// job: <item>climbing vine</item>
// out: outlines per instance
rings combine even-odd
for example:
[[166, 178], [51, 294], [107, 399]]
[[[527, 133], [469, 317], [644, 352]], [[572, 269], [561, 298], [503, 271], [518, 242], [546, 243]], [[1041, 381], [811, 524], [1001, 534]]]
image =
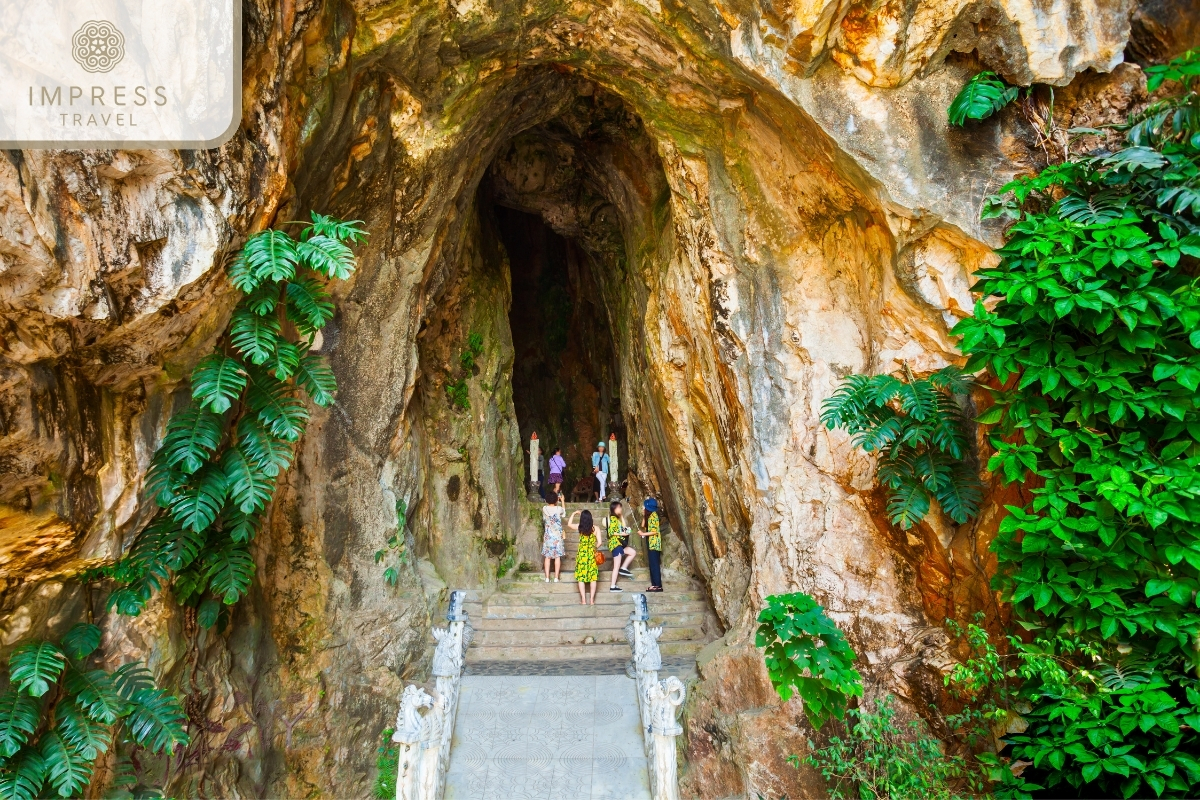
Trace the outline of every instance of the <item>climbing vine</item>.
[[316, 405], [332, 405], [337, 384], [328, 363], [313, 348], [318, 333], [332, 318], [335, 310], [325, 282], [350, 277], [357, 264], [349, 245], [366, 237], [356, 222], [344, 222], [315, 213], [297, 238], [273, 229], [252, 236], [229, 267], [230, 282], [245, 295], [234, 310], [226, 336], [214, 352], [200, 361], [191, 374], [192, 406], [174, 415], [148, 472], [145, 489], [162, 511], [137, 538], [130, 552], [116, 563], [91, 572], [84, 579], [108, 577], [117, 584], [108, 605], [123, 614], [138, 615], [154, 592], [170, 584], [179, 603], [198, 607], [198, 622], [211, 628], [247, 592], [255, 571], [249, 547], [281, 474], [291, 465], [294, 444], [302, 434], [310, 414], [298, 393], [302, 389]]
[[101, 628], [83, 622], [70, 629], [59, 643], [33, 640], [14, 648], [7, 663], [8, 688], [0, 697], [0, 796], [14, 800], [28, 800], [54, 793], [63, 798], [80, 796], [90, 783], [97, 760], [116, 743], [126, 749], [117, 761], [115, 789], [136, 783], [127, 749], [141, 747], [155, 754], [170, 753], [190, 740], [184, 728], [185, 718], [178, 699], [157, 687], [148, 669], [134, 661], [112, 672], [89, 666], [102, 640]]
[[1019, 651], [1034, 647], [1064, 669], [1053, 681], [1040, 672], [1020, 676], [1026, 731], [1008, 736], [1014, 763], [1031, 765], [1023, 788], [1009, 769], [1000, 774], [1012, 794], [1068, 783], [1075, 791], [1124, 796], [1194, 796], [1200, 784], [1200, 650], [1200, 394], [1200, 96], [1195, 92], [1200, 60], [1194, 51], [1168, 65], [1147, 69], [1151, 90], [1171, 80], [1178, 90], [1128, 121], [1128, 144], [1117, 152], [1081, 155], [1006, 185], [986, 206], [985, 215], [1013, 217], [998, 267], [980, 272], [975, 290], [990, 299], [954, 329], [970, 358], [965, 371], [988, 370], [995, 404], [977, 420], [992, 425], [990, 468], [1008, 482], [1023, 482], [1033, 501], [1010, 508], [993, 544], [1001, 568], [996, 583], [1039, 643], [1012, 642]]
[[923, 379], [916, 379], [905, 364], [906, 380], [887, 375], [851, 375], [823, 405], [821, 418], [828, 428], [841, 428], [850, 433], [854, 444], [869, 453], [879, 453], [878, 480], [889, 489], [888, 513], [892, 522], [907, 530], [926, 516], [934, 499], [955, 522], [963, 523], [976, 514], [982, 491], [975, 473], [962, 463], [968, 448], [961, 410], [953, 395], [967, 393], [969, 386], [955, 367], [946, 367]]

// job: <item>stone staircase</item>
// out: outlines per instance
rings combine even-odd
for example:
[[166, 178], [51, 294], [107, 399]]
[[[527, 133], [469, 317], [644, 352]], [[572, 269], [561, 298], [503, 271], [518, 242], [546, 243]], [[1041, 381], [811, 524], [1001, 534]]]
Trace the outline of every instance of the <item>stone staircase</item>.
[[[634, 578], [620, 578], [621, 593], [609, 593], [612, 560], [601, 567], [595, 605], [581, 606], [573, 572], [579, 537], [568, 529], [560, 583], [544, 583], [542, 571], [518, 573], [503, 581], [490, 596], [484, 597], [478, 592], [468, 592], [465, 607], [476, 633], [466, 655], [466, 675], [597, 675], [622, 673], [631, 651], [624, 632], [632, 607], [631, 595], [643, 591], [649, 582], [644, 539], [632, 542], [640, 554], [633, 564]], [[719, 636], [719, 629], [701, 587], [693, 578], [664, 570], [664, 592], [647, 594], [652, 626], [664, 626], [660, 642], [665, 672], [686, 673], [694, 669], [695, 656], [706, 644]], [[570, 503], [567, 507], [568, 516], [578, 509], [589, 509], [598, 520], [607, 513], [607, 505]], [[664, 525], [664, 547], [678, 545]], [[626, 510], [626, 524], [636, 529], [633, 518]]]

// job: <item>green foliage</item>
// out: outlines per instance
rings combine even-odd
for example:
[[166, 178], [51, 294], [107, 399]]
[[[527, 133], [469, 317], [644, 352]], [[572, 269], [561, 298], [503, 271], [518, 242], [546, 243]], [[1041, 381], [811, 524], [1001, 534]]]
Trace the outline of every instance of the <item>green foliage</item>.
[[[337, 384], [327, 361], [311, 349], [317, 333], [331, 320], [335, 311], [324, 281], [349, 277], [356, 261], [347, 244], [361, 241], [366, 235], [355, 222], [344, 222], [314, 213], [297, 240], [282, 231], [267, 230], [251, 237], [229, 267], [230, 281], [246, 295], [232, 313], [226, 345], [201, 360], [191, 374], [191, 394], [195, 404], [173, 416], [147, 475], [146, 492], [164, 511], [145, 529], [122, 560], [84, 575], [86, 579], [108, 577], [116, 584], [108, 605], [123, 614], [138, 614], [155, 591], [172, 584], [177, 601], [204, 609], [198, 618], [207, 628], [221, 619], [220, 604], [233, 605], [250, 589], [255, 567], [248, 548], [281, 474], [290, 466], [294, 444], [303, 434], [310, 413], [299, 392], [320, 406], [332, 405]], [[159, 712], [147, 695], [132, 719], [137, 726]], [[300, 336], [294, 339], [285, 331], [284, 320], [290, 321]]]
[[461, 410], [469, 410], [470, 406], [469, 393], [469, 389], [465, 379], [461, 378], [456, 381], [447, 383], [446, 387], [446, 391], [452, 405]]
[[394, 732], [394, 728], [387, 728], [382, 732], [376, 765], [377, 773], [373, 791], [373, 796], [379, 800], [393, 800], [396, 795], [396, 781], [398, 776], [399, 760], [399, 749], [391, 739]]
[[1080, 157], [1009, 184], [986, 206], [986, 214], [1014, 216], [998, 267], [980, 272], [975, 290], [991, 300], [955, 328], [970, 359], [967, 371], [986, 368], [995, 381], [994, 404], [978, 421], [992, 425], [989, 468], [1009, 482], [1025, 482], [1030, 504], [1010, 507], [992, 547], [1001, 566], [996, 585], [1013, 604], [1019, 624], [1038, 634], [1035, 643], [1012, 642], [1018, 654], [1039, 653], [1061, 665], [1061, 675], [1045, 671], [1019, 676], [1027, 730], [1008, 737], [1013, 759], [1032, 762], [1037, 780], [1056, 792], [1063, 783], [1082, 793], [1124, 796], [1195, 796], [1200, 785], [1200, 699], [1197, 591], [1200, 586], [1200, 308], [1200, 206], [1185, 198], [1200, 185], [1200, 125], [1193, 83], [1200, 61], [1193, 53], [1151, 72], [1151, 81], [1177, 80], [1179, 92], [1129, 122], [1129, 145], [1116, 153]]
[[[829, 795], [832, 800], [855, 798], [862, 800], [945, 800], [960, 796], [951, 790], [955, 782], [970, 776], [962, 759], [945, 755], [938, 739], [928, 734], [918, 721], [902, 728], [894, 719], [893, 696], [888, 695], [872, 709], [865, 707], [851, 710], [846, 735], [831, 737], [829, 746], [821, 747], [809, 742], [809, 753], [804, 762], [818, 770], [829, 784]], [[800, 760], [794, 756], [788, 759], [797, 767]]]
[[14, 649], [8, 660], [9, 689], [0, 697], [0, 796], [25, 800], [46, 795], [47, 789], [61, 797], [80, 797], [92, 779], [95, 762], [117, 742], [168, 755], [189, 742], [183, 711], [178, 699], [156, 686], [148, 670], [133, 662], [112, 673], [87, 667], [87, 661], [95, 652], [101, 639], [99, 627], [81, 622], [65, 634], [61, 647], [49, 642], [29, 642]]
[[988, 118], [1017, 98], [1019, 88], [1008, 85], [993, 72], [985, 71], [974, 75], [954, 98], [949, 106], [948, 115], [950, 123], [962, 127], [967, 119], [980, 120]]
[[395, 586], [399, 579], [399, 567], [408, 564], [408, 554], [406, 546], [405, 531], [407, 523], [407, 502], [403, 499], [397, 499], [395, 508], [397, 517], [397, 523], [395, 531], [388, 537], [385, 548], [376, 551], [374, 558], [376, 565], [387, 560], [388, 564], [385, 568], [385, 581], [390, 585]]
[[892, 522], [907, 530], [924, 518], [934, 498], [953, 520], [962, 524], [977, 513], [982, 491], [975, 474], [962, 463], [968, 447], [960, 408], [952, 395], [966, 393], [969, 387], [955, 367], [946, 367], [923, 379], [915, 379], [905, 366], [907, 381], [888, 375], [851, 375], [823, 405], [821, 418], [828, 428], [842, 428], [850, 434], [855, 445], [870, 453], [879, 453], [878, 479], [890, 490], [888, 512]]
[[445, 389], [452, 406], [460, 410], [470, 410], [469, 390], [466, 379], [474, 373], [477, 358], [483, 353], [483, 338], [478, 332], [471, 332], [468, 336], [466, 345], [459, 355], [459, 363], [465, 375], [454, 381], [447, 381]]
[[848, 698], [862, 695], [861, 676], [852, 666], [855, 654], [840, 631], [813, 598], [803, 593], [767, 596], [767, 604], [759, 614], [755, 646], [765, 648], [765, 660], [771, 682], [785, 702], [797, 693], [803, 701], [804, 710], [811, 724], [818, 729], [831, 717], [844, 718]]

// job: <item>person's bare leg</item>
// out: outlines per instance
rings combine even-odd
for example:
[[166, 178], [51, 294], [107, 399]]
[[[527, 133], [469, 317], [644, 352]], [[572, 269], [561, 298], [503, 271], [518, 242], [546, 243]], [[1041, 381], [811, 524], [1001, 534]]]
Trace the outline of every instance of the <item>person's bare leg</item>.
[[578, 587], [582, 605], [586, 605], [587, 603], [585, 592], [585, 583], [581, 581], [578, 583]]
[[544, 557], [544, 574], [546, 582], [549, 582], [550, 578], [550, 563], [551, 559], [548, 557]]
[[622, 556], [617, 556], [613, 561], [612, 575], [611, 579], [610, 588], [618, 586], [619, 572]]
[[627, 569], [629, 565], [636, 559], [636, 552], [631, 548], [626, 548], [626, 553], [623, 558], [623, 562], [619, 567]]
[[591, 587], [590, 592], [590, 604], [595, 606], [595, 601], [596, 595], [598, 588], [598, 581], [595, 581], [590, 584]]
[[555, 557], [554, 560], [555, 573], [554, 578], [555, 582], [559, 582], [561, 570], [561, 557]]

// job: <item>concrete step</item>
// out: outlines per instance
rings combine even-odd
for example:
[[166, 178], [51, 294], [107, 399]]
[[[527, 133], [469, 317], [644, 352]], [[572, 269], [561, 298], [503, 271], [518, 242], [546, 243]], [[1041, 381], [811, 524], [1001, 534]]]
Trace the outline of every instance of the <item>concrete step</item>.
[[[519, 572], [513, 575], [510, 580], [514, 583], [544, 583], [544, 572]], [[635, 561], [635, 565], [631, 568], [636, 580], [642, 580], [649, 581], [649, 570], [643, 566], [637, 566]], [[573, 572], [574, 564], [573, 560], [569, 565], [564, 561], [560, 574], [562, 580], [570, 579], [574, 582]], [[600, 571], [611, 575], [611, 561], [606, 561], [607, 569], [602, 567]], [[553, 565], [551, 565], [551, 578], [554, 574]]]
[[[569, 630], [590, 630], [600, 628], [616, 628], [623, 629], [628, 620], [628, 615], [590, 613], [591, 606], [576, 605], [568, 608], [553, 609], [553, 613], [540, 613], [536, 616], [484, 616], [471, 616], [472, 624], [476, 630], [542, 630], [546, 629]], [[703, 608], [693, 610], [651, 614], [650, 626], [683, 627], [702, 627], [709, 616]], [[577, 610], [583, 613], [571, 613]]]
[[[618, 643], [574, 644], [529, 647], [483, 646], [473, 643], [466, 653], [467, 663], [486, 661], [529, 661], [540, 660], [551, 661], [586, 658], [631, 658], [631, 650], [629, 644], [623, 640]], [[681, 642], [666, 642], [659, 645], [663, 656], [695, 656], [707, 643], [701, 639]]]
[[[518, 597], [549, 596], [564, 594], [578, 594], [578, 583], [564, 574], [558, 583], [546, 583], [540, 580], [501, 582], [490, 598], [492, 602], [501, 597]], [[649, 577], [635, 573], [635, 578], [620, 577], [617, 584], [623, 591], [619, 593], [609, 591], [611, 577], [607, 575], [598, 588], [598, 595], [626, 595], [643, 592], [648, 584]], [[703, 594], [699, 589], [692, 586], [679, 586], [673, 587], [665, 583], [663, 593], [648, 593], [648, 598], [658, 597], [676, 599], [704, 599]], [[632, 601], [626, 596], [622, 601], [631, 605]]]
[[[601, 617], [611, 617], [622, 620], [627, 620], [632, 609], [631, 604], [604, 603], [598, 594], [596, 605], [581, 605], [576, 597], [574, 601], [540, 604], [522, 603], [489, 604], [486, 608], [480, 603], [467, 603], [464, 607], [473, 623], [486, 619], [528, 619], [578, 617], [592, 618]], [[651, 605], [650, 610], [652, 620], [661, 618], [665, 615], [684, 613], [707, 614], [707, 606], [703, 601], [665, 601]]]
[[[529, 630], [498, 630], [483, 625], [475, 630], [473, 646], [490, 647], [534, 648], [548, 646], [618, 643], [629, 649], [622, 626], [595, 626], [570, 630], [548, 628]], [[688, 642], [693, 640], [702, 641], [704, 632], [698, 627], [666, 627], [659, 638], [660, 646], [668, 642]]]

